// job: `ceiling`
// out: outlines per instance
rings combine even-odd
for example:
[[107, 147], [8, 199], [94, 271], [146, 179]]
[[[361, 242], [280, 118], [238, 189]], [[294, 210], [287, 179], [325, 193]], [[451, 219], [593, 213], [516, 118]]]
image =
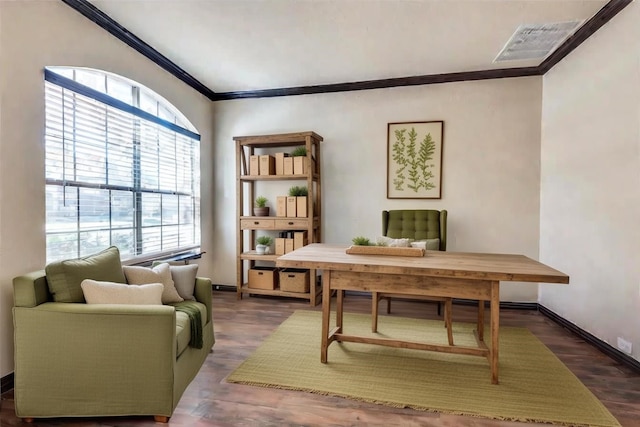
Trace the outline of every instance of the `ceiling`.
[[523, 24], [542, 24], [578, 20], [585, 23], [609, 2], [605, 0], [258, 0], [89, 0], [90, 4], [96, 7], [212, 91], [218, 93], [255, 91], [306, 86], [331, 85], [353, 82], [464, 72], [538, 66], [542, 60], [523, 60], [493, 63], [495, 58], [517, 28]]

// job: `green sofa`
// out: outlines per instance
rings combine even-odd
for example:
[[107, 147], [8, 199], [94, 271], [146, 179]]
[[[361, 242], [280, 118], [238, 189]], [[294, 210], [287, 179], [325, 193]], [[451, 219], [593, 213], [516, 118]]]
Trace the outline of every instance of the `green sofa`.
[[14, 327], [15, 361], [14, 390], [16, 415], [30, 422], [32, 418], [143, 415], [153, 415], [157, 421], [167, 422], [186, 388], [195, 377], [214, 344], [211, 283], [210, 279], [196, 278], [194, 297], [201, 307], [202, 347], [198, 348], [190, 345], [190, 320], [187, 314], [176, 309], [175, 305], [138, 305], [55, 302], [44, 270], [19, 276], [14, 279]]

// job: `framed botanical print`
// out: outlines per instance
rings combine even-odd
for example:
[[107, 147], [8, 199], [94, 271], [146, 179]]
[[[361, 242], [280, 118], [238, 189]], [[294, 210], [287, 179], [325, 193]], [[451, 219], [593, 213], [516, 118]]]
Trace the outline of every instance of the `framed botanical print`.
[[387, 199], [420, 199], [424, 198], [437, 199], [441, 198], [442, 176], [442, 156], [444, 125], [444, 121], [428, 121], [424, 122], [414, 122], [388, 123], [387, 148]]

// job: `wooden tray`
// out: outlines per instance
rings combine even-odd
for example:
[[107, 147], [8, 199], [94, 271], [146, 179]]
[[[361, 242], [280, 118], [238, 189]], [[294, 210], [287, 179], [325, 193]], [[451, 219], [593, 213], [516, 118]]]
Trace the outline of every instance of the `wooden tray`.
[[405, 256], [416, 257], [421, 257], [425, 255], [425, 250], [421, 248], [407, 247], [396, 247], [374, 246], [367, 246], [353, 245], [346, 249], [346, 254], [357, 254], [380, 255]]

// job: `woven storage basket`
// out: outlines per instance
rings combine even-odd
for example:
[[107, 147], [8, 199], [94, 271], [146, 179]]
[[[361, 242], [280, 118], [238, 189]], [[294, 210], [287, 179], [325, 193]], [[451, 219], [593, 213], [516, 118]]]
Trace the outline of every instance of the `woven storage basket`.
[[282, 269], [279, 273], [280, 290], [288, 292], [304, 293], [309, 292], [310, 288], [309, 274], [309, 270], [295, 269]]

